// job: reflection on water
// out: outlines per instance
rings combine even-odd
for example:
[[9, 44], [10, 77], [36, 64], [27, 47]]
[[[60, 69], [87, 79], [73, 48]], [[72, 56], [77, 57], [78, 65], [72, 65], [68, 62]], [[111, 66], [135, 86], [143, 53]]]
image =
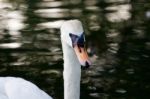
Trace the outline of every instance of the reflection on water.
[[87, 46], [89, 54], [94, 65], [88, 70], [82, 72], [81, 91], [81, 99], [142, 99], [140, 98], [148, 99], [150, 91], [149, 77], [150, 75], [149, 71], [150, 51], [150, 23], [150, 3], [143, 3], [138, 1], [136, 2], [128, 0], [58, 0], [34, 0], [30, 1], [28, 0], [24, 1], [18, 0], [0, 0], [0, 72], [0, 76], [15, 76], [22, 77], [36, 84], [56, 99], [63, 99], [63, 79], [62, 75], [63, 65], [62, 52], [60, 40], [60, 34], [59, 29], [64, 20], [77, 18], [83, 22], [85, 29], [87, 41]]

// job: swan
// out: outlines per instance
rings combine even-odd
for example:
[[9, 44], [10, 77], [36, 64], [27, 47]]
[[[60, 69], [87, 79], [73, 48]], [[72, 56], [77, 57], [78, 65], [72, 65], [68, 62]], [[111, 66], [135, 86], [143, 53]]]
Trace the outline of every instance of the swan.
[[[60, 29], [61, 33], [61, 40], [63, 52], [64, 66], [63, 76], [64, 82], [64, 99], [80, 99], [80, 88], [81, 70], [81, 65], [85, 68], [89, 67], [91, 64], [91, 63], [88, 57], [85, 47], [85, 41], [83, 28], [82, 24], [79, 20], [75, 19], [76, 20], [71, 20], [65, 21], [62, 25]], [[12, 77], [0, 77], [0, 99], [51, 99], [53, 98], [40, 89], [34, 84], [22, 78]]]

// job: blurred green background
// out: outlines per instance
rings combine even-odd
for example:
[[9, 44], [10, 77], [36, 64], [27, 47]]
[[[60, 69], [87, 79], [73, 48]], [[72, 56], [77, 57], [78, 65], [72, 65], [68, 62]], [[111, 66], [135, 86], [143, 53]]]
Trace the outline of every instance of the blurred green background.
[[60, 32], [59, 28], [64, 21], [70, 19], [78, 19], [82, 21], [85, 30], [87, 47], [93, 65], [87, 70], [82, 70], [81, 93], [81, 99], [150, 99], [150, 54], [150, 0], [0, 0], [0, 76], [10, 76], [21, 77], [34, 83], [56, 99], [63, 99], [63, 76], [62, 78], [63, 66], [62, 51], [60, 39]]

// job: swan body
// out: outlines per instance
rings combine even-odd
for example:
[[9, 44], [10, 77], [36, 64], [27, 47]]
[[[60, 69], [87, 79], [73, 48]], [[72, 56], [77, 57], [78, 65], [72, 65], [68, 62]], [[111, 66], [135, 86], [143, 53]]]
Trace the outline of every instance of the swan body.
[[32, 83], [21, 78], [13, 77], [0, 77], [0, 99], [52, 99], [48, 94], [41, 90], [35, 85]]
[[[80, 99], [80, 88], [81, 70], [81, 65], [85, 67], [87, 67], [91, 64], [88, 58], [85, 48], [84, 44], [85, 40], [83, 33], [84, 33], [82, 25], [80, 21], [78, 20], [71, 20], [64, 22], [64, 23], [61, 27], [61, 40], [63, 52], [64, 66], [63, 76], [64, 80], [64, 99]], [[43, 91], [38, 88], [37, 86], [32, 83], [21, 78], [13, 77], [0, 77], [0, 99], [52, 99], [52, 97], [47, 94]]]

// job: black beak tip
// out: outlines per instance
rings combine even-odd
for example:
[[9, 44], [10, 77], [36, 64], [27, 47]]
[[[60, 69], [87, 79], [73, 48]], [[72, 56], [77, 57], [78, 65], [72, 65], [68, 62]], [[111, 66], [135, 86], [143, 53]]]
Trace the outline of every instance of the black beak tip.
[[88, 62], [86, 60], [85, 65], [85, 66], [80, 67], [84, 70], [89, 68], [90, 66]]

